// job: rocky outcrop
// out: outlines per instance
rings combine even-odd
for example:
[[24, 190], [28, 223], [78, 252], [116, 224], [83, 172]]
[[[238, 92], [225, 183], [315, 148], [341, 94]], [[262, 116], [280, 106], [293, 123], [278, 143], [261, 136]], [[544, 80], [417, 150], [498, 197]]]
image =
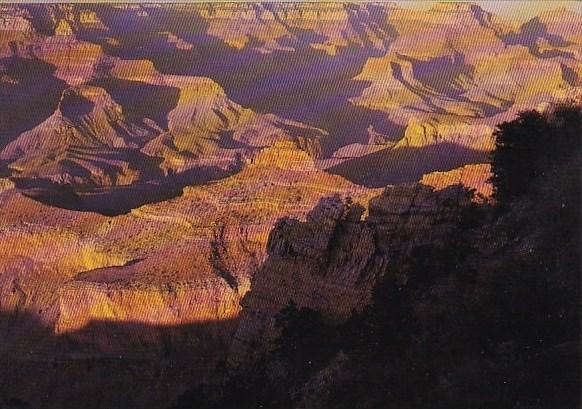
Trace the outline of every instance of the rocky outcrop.
[[[174, 328], [226, 322], [237, 318], [240, 309], [238, 296], [226, 285], [212, 280], [189, 283], [168, 283], [163, 286], [142, 286], [135, 288], [129, 283], [108, 283], [92, 281], [90, 275], [85, 276], [63, 286], [59, 292], [58, 309], [58, 316], [55, 326], [55, 334], [67, 335], [69, 339], [84, 341], [83, 330], [97, 324], [103, 328], [112, 327], [110, 331], [106, 329], [94, 333], [91, 340], [92, 352], [107, 355], [130, 352], [135, 348], [139, 348], [142, 353], [147, 353], [147, 349], [160, 350], [164, 347], [169, 348], [183, 349], [189, 344], [193, 347], [191, 339], [176, 339], [169, 342], [154, 333], [150, 335], [150, 339], [140, 340], [138, 335], [123, 334], [123, 326], [139, 325], [144, 326]], [[207, 335], [215, 338], [216, 345], [228, 343], [232, 329], [229, 324], [222, 327], [215, 325], [223, 331], [212, 331], [209, 335], [201, 332], [189, 334], [194, 340]], [[119, 334], [130, 335], [127, 339], [119, 338]]]
[[[488, 153], [493, 148], [492, 127], [527, 106], [546, 111], [545, 101], [578, 98], [581, 74], [577, 15], [542, 16], [514, 32], [476, 5], [446, 2], [424, 12], [385, 4], [301, 3], [245, 4], [48, 5], [0, 6], [0, 100], [11, 106], [0, 113], [0, 162], [9, 164], [10, 179], [0, 179], [0, 355], [28, 360], [29, 365], [80, 362], [79, 366], [121, 357], [171, 363], [151, 371], [165, 388], [168, 367], [188, 355], [188, 376], [204, 381], [230, 349], [229, 363], [239, 366], [270, 345], [279, 333], [273, 320], [289, 302], [321, 312], [328, 321], [341, 322], [366, 305], [377, 278], [391, 273], [410, 248], [439, 241], [471, 198], [464, 189], [475, 189], [478, 201], [490, 197]], [[67, 385], [80, 378], [91, 383], [90, 369], [67, 372]], [[99, 214], [85, 204], [91, 200], [106, 202]], [[35, 389], [29, 374], [21, 376], [23, 388]], [[39, 332], [29, 333], [32, 321], [41, 324]], [[49, 185], [50, 195], [35, 195]]]
[[520, 44], [528, 48], [532, 54], [542, 58], [558, 58], [565, 57], [562, 61], [570, 66], [577, 61], [580, 62], [582, 57], [582, 32], [578, 23], [581, 17], [580, 13], [565, 7], [546, 11], [526, 22], [518, 30], [507, 35], [506, 41], [513, 44]]
[[[251, 281], [251, 288], [241, 302], [242, 311], [239, 325], [231, 347], [229, 362], [234, 368], [243, 367], [269, 349], [281, 330], [275, 325], [277, 315], [289, 304], [320, 311], [326, 319], [337, 322], [345, 321], [355, 311], [361, 310], [369, 301], [374, 283], [397, 266], [398, 259], [405, 256], [409, 250], [424, 243], [433, 243], [450, 230], [459, 214], [459, 209], [468, 203], [468, 198], [461, 187], [436, 192], [428, 186], [413, 184], [387, 188], [381, 195], [370, 200], [368, 210], [345, 197], [335, 196], [322, 199], [307, 216], [304, 222], [288, 218], [281, 219], [270, 233], [267, 249], [267, 258]], [[368, 214], [366, 220], [362, 220], [366, 209]]]
[[31, 4], [18, 7], [0, 9], [0, 21], [4, 21], [4, 29], [0, 26], [0, 30], [3, 34], [0, 39], [0, 57], [16, 56], [26, 58], [39, 59], [56, 67], [55, 76], [73, 86], [78, 86], [90, 80], [95, 73], [94, 69], [103, 55], [101, 46], [90, 42], [82, 41], [77, 38], [77, 27], [79, 18], [86, 15], [85, 11], [78, 15], [73, 5], [37, 5]]
[[104, 31], [108, 29], [106, 25], [104, 24], [95, 11], [87, 9], [83, 9], [79, 11], [78, 20], [80, 28], [85, 29], [98, 30], [102, 30]]
[[[383, 260], [376, 257], [372, 229], [358, 223], [362, 210], [357, 206], [351, 206], [337, 197], [322, 200], [307, 217], [304, 223], [290, 219], [281, 219], [271, 233], [267, 247], [268, 257], [251, 282], [251, 290], [242, 301], [243, 313], [231, 350], [230, 363], [237, 366], [264, 351], [265, 346], [277, 337], [278, 331], [274, 324], [274, 317], [290, 303], [324, 312], [328, 317], [340, 320], [348, 317], [352, 311], [362, 308], [366, 304], [376, 274], [380, 273]], [[363, 276], [363, 270], [368, 267], [367, 275]], [[375, 265], [375, 269], [368, 268]]]
[[486, 125], [473, 125], [466, 123], [453, 122], [451, 123], [443, 123], [435, 120], [423, 123], [413, 118], [408, 124], [403, 138], [395, 145], [394, 149], [405, 148], [422, 148], [446, 143], [470, 149], [489, 152], [494, 149], [494, 145], [493, 128]]
[[280, 169], [297, 171], [302, 172], [313, 172], [315, 169], [315, 164], [313, 158], [305, 151], [298, 149], [296, 145], [290, 141], [280, 141], [275, 143], [272, 147], [267, 148], [260, 152], [251, 162], [254, 166], [273, 167]]
[[[54, 325], [58, 315], [57, 301], [59, 289], [80, 271], [115, 265], [122, 265], [127, 261], [125, 253], [108, 250], [106, 246], [89, 237], [81, 230], [70, 229], [67, 211], [54, 212], [13, 190], [0, 192], [0, 202], [2, 206], [0, 227], [2, 231], [0, 239], [0, 313], [17, 316], [30, 315], [48, 327]], [[86, 224], [99, 223], [100, 218], [95, 215], [77, 215], [72, 224]], [[33, 222], [34, 217], [39, 218], [50, 217], [43, 225]], [[15, 322], [13, 330], [17, 332], [20, 324]], [[47, 217], [47, 212], [53, 214]]]
[[465, 166], [445, 172], [434, 172], [423, 175], [419, 183], [432, 187], [436, 190], [442, 190], [452, 186], [461, 185], [470, 190], [474, 191], [477, 201], [484, 201], [492, 199], [493, 189], [490, 179], [492, 176], [490, 164], [475, 164]]
[[179, 97], [175, 107], [167, 114], [168, 130], [150, 141], [141, 149], [146, 155], [163, 159], [161, 166], [165, 171], [179, 172], [195, 167], [217, 166], [225, 169], [229, 169], [239, 164], [241, 157], [252, 158], [262, 149], [271, 146], [278, 141], [290, 141], [302, 147], [315, 158], [321, 153], [320, 140], [327, 136], [325, 131], [270, 114], [258, 114], [232, 101], [219, 84], [209, 78], [160, 74], [150, 61], [126, 61], [112, 58], [105, 65], [109, 65], [106, 75], [124, 80], [137, 81], [157, 86], [171, 87], [179, 90]]
[[10, 167], [22, 177], [40, 177], [59, 182], [90, 183], [101, 185], [119, 185], [128, 184], [156, 170], [141, 166], [137, 163], [148, 164], [144, 160], [136, 161], [139, 154], [138, 148], [161, 131], [152, 123], [145, 129], [127, 121], [120, 107], [102, 88], [86, 86], [64, 90], [56, 112], [37, 127], [21, 135], [0, 153], [0, 159], [8, 161]]
[[53, 36], [45, 38], [34, 45], [32, 55], [56, 67], [55, 74], [57, 78], [61, 79], [71, 86], [77, 86], [89, 82], [96, 74], [99, 63], [103, 57], [103, 52], [101, 46], [88, 42], [78, 40], [72, 30], [69, 23], [63, 19], [57, 28], [59, 32]]

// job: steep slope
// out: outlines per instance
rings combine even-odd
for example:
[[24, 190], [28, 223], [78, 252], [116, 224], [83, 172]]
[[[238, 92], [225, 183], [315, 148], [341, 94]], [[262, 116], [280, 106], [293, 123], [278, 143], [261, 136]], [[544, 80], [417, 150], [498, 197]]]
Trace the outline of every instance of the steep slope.
[[207, 33], [223, 40], [228, 44], [236, 48], [242, 48], [248, 44], [262, 52], [269, 52], [279, 49], [285, 50], [296, 48], [303, 42], [315, 49], [320, 49], [330, 54], [335, 54], [338, 48], [350, 45], [369, 46], [383, 49], [390, 36], [382, 19], [383, 7], [378, 5], [363, 5], [332, 3], [322, 3], [315, 5], [306, 3], [294, 5], [257, 3], [234, 5], [216, 10], [211, 6], [203, 6], [199, 8], [200, 14], [209, 25]]
[[[430, 11], [395, 10], [386, 17], [399, 34], [385, 56], [369, 59], [357, 79], [369, 82], [369, 86], [357, 97], [350, 99], [356, 105], [385, 112], [390, 120], [405, 127], [403, 138], [392, 148], [374, 150], [370, 154], [342, 161], [330, 161], [330, 171], [371, 186], [417, 180], [425, 173], [435, 171], [447, 171], [466, 164], [486, 161], [487, 152], [493, 148], [492, 131], [496, 124], [514, 117], [520, 110], [561, 100], [581, 86], [580, 77], [582, 66], [573, 54], [558, 53], [543, 56], [532, 50], [524, 33], [540, 35], [547, 32], [543, 20], [555, 31], [567, 31], [569, 24], [576, 20], [576, 14], [568, 12], [550, 13], [535, 20], [540, 26], [534, 34], [526, 23], [517, 36], [511, 28], [477, 6], [466, 3], [444, 3], [435, 5]], [[555, 47], [578, 47], [576, 34], [577, 30], [573, 27], [567, 44], [551, 34]], [[563, 17], [563, 26], [551, 24]], [[418, 41], [419, 38], [430, 38], [434, 41]], [[365, 170], [370, 165], [379, 172]]]
[[216, 5], [202, 4], [170, 6], [149, 5], [125, 7], [101, 5], [91, 7], [109, 29], [96, 35], [79, 30], [79, 37], [101, 45], [108, 54], [131, 60], [140, 59], [152, 61], [157, 70], [165, 74], [209, 77], [219, 84], [233, 101], [258, 113], [270, 113], [326, 130], [335, 137], [325, 140], [322, 152], [327, 156], [346, 143], [360, 142], [367, 138], [367, 129], [371, 123], [382, 134], [390, 125], [381, 116], [352, 107], [346, 101], [360, 92], [364, 85], [352, 80], [368, 57], [382, 52], [392, 40], [394, 34], [390, 26], [386, 24], [385, 15], [393, 7], [386, 5], [361, 5], [328, 3], [315, 6], [307, 4], [284, 4], [276, 5], [254, 4], [226, 4]]
[[[5, 313], [35, 314], [51, 332], [75, 349], [54, 349], [43, 334], [36, 334], [33, 342], [22, 344], [32, 356], [67, 360], [104, 359], [95, 363], [97, 373], [108, 366], [107, 356], [141, 357], [140, 369], [151, 359], [159, 359], [167, 351], [192, 351], [185, 357], [189, 363], [193, 353], [203, 353], [206, 364], [196, 363], [199, 371], [181, 378], [196, 383], [212, 372], [236, 333], [230, 360], [235, 365], [249, 360], [248, 345], [271, 333], [271, 319], [290, 300], [327, 311], [331, 319], [342, 320], [368, 303], [373, 282], [391, 263], [381, 253], [408, 246], [412, 236], [423, 242], [432, 240], [448, 227], [441, 221], [457, 212], [443, 201], [446, 196], [464, 200], [464, 196], [446, 189], [437, 194], [427, 187], [412, 185], [390, 188], [383, 192], [359, 187], [343, 179], [317, 170], [310, 155], [284, 140], [262, 151], [236, 175], [208, 185], [186, 188], [182, 196], [165, 202], [143, 206], [124, 216], [110, 217], [46, 206], [25, 197], [12, 187], [0, 194], [1, 246], [0, 268], [4, 298], [2, 309]], [[60, 366], [60, 376], [76, 373], [73, 365]], [[379, 243], [372, 231], [379, 228], [389, 240]], [[10, 321], [15, 335], [26, 322], [14, 319]], [[27, 244], [13, 245], [25, 233]], [[20, 344], [6, 344], [16, 354]], [[246, 312], [240, 317], [242, 297]], [[43, 387], [42, 381], [29, 394]], [[361, 274], [372, 269], [378, 274]], [[169, 380], [173, 370], [165, 369]], [[371, 225], [360, 222], [365, 217]], [[202, 345], [214, 347], [203, 351]]]
[[1, 109], [0, 114], [0, 149], [4, 148], [7, 144], [11, 142], [21, 133], [31, 129], [47, 119], [57, 107], [62, 91], [66, 88], [66, 84], [55, 76], [55, 67], [40, 60], [12, 56], [0, 59], [0, 99], [11, 109]]
[[69, 85], [79, 85], [89, 80], [95, 73], [95, 68], [102, 56], [101, 47], [94, 44], [77, 40], [67, 21], [48, 18], [53, 7], [37, 5], [33, 6], [12, 5], [0, 8], [0, 77], [0, 98], [10, 106], [10, 110], [3, 110], [0, 114], [0, 149], [16, 138], [20, 133], [30, 130], [48, 118], [56, 108], [62, 91]]
[[34, 44], [32, 55], [56, 67], [55, 76], [72, 86], [77, 86], [89, 81], [92, 77], [96, 75], [96, 71], [103, 56], [103, 52], [101, 47], [92, 43], [78, 40], [68, 23], [64, 20], [60, 20], [60, 24], [58, 26], [54, 36], [46, 37]]
[[5, 6], [0, 9], [0, 18], [3, 23], [0, 30], [3, 34], [0, 43], [0, 57], [17, 56], [23, 58], [37, 58], [56, 67], [55, 76], [70, 85], [79, 85], [90, 79], [94, 73], [100, 59], [103, 55], [102, 48], [98, 45], [80, 40], [76, 36], [77, 20], [86, 13], [82, 12], [77, 16], [71, 5], [31, 5], [23, 5]]
[[450, 186], [461, 185], [468, 189], [473, 191], [478, 201], [490, 201], [493, 193], [493, 188], [490, 180], [492, 175], [490, 164], [472, 164], [448, 171], [444, 172], [434, 172], [423, 175], [420, 181], [421, 184], [433, 187], [436, 190], [441, 190], [449, 188]]
[[580, 14], [565, 8], [561, 8], [544, 12], [523, 24], [517, 32], [508, 34], [506, 38], [506, 41], [523, 45], [529, 48], [531, 53], [541, 58], [548, 58], [563, 57], [567, 60], [573, 60], [580, 61], [581, 57], [582, 31], [579, 24]]
[[[105, 185], [125, 185], [163, 175], [159, 172], [178, 174], [197, 168], [211, 170], [215, 168], [227, 173], [237, 169], [245, 158], [251, 158], [261, 149], [281, 140], [294, 141], [316, 158], [321, 152], [321, 140], [327, 135], [324, 131], [269, 114], [257, 114], [231, 101], [220, 86], [208, 78], [160, 74], [149, 61], [129, 61], [112, 58], [102, 58], [94, 74], [89, 72], [90, 84], [71, 88], [63, 93], [56, 111], [36, 128], [22, 134], [2, 151], [0, 160], [10, 163], [10, 167], [21, 177], [39, 177], [62, 183]], [[105, 90], [113, 92], [115, 100]]]
[[[145, 407], [157, 408], [169, 405], [183, 389], [176, 384], [197, 383], [216, 377], [218, 364], [225, 358], [238, 321], [241, 297], [248, 291], [250, 280], [264, 259], [269, 232], [279, 219], [289, 215], [301, 220], [322, 197], [338, 194], [364, 205], [375, 192], [358, 187], [341, 178], [318, 171], [307, 153], [284, 142], [262, 153], [238, 174], [208, 185], [186, 188], [183, 195], [171, 200], [141, 207], [126, 215], [111, 217], [48, 206], [32, 200], [9, 186], [0, 195], [0, 303], [0, 359], [2, 370], [14, 375], [0, 389], [29, 402], [37, 402], [37, 396], [50, 394], [55, 382], [74, 382], [75, 387], [50, 398], [51, 403], [60, 408], [75, 408], [89, 390], [101, 396], [87, 407], [98, 409], [105, 403], [117, 404], [125, 391], [148, 387], [148, 394], [122, 398], [130, 406], [136, 402]], [[35, 376], [41, 373], [48, 374], [33, 385], [23, 381], [22, 375]], [[161, 386], [150, 383], [157, 370], [163, 373]], [[142, 375], [130, 377], [124, 369], [128, 365]], [[110, 381], [106, 394], [102, 390], [101, 375]]]

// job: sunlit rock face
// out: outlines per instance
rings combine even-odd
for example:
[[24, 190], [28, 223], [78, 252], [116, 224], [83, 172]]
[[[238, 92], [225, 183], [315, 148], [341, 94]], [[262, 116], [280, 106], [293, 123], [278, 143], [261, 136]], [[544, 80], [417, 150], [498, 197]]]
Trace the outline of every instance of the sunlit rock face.
[[299, 306], [325, 311], [326, 315], [339, 319], [346, 319], [354, 311], [364, 306], [370, 295], [370, 289], [375, 277], [368, 269], [365, 277], [362, 271], [371, 264], [377, 264], [376, 274], [380, 272], [383, 261], [375, 256], [375, 247], [372, 230], [358, 223], [363, 208], [349, 205], [338, 196], [321, 200], [303, 223], [297, 220], [283, 219], [276, 225], [269, 238], [267, 249], [268, 258], [251, 282], [251, 290], [243, 300], [243, 314], [231, 352], [231, 363], [236, 366], [262, 352], [262, 348], [253, 348], [253, 345], [264, 345], [276, 338], [278, 332], [274, 326], [274, 317], [286, 306], [292, 302]]
[[313, 160], [307, 152], [297, 149], [297, 146], [293, 142], [287, 141], [281, 141], [275, 143], [273, 147], [263, 150], [252, 162], [255, 166], [268, 167], [274, 167], [278, 169], [289, 170], [303, 172], [311, 172], [315, 171], [315, 165]]
[[257, 114], [251, 110], [243, 107], [229, 99], [222, 88], [215, 82], [205, 78], [193, 78], [173, 76], [164, 76], [164, 83], [180, 90], [180, 96], [174, 109], [168, 113], [168, 132], [161, 134], [144, 147], [143, 152], [151, 156], [164, 158], [163, 167], [178, 172], [200, 163], [223, 165], [232, 165], [238, 156], [251, 157], [261, 149], [272, 145], [280, 140], [298, 143], [314, 156], [320, 153], [319, 140], [327, 135], [324, 131], [293, 121], [289, 121], [270, 114]]
[[53, 36], [47, 38], [35, 45], [32, 55], [56, 67], [55, 76], [72, 86], [78, 86], [91, 80], [96, 74], [95, 70], [98, 66], [103, 54], [100, 46], [87, 42], [77, 40], [68, 23], [64, 22], [59, 26], [56, 26], [60, 31]]
[[403, 148], [419, 148], [448, 143], [467, 148], [489, 152], [494, 148], [493, 129], [486, 125], [472, 125], [461, 122], [457, 122], [441, 123], [437, 121], [422, 123], [412, 118], [407, 127], [403, 138], [395, 145], [394, 149]]
[[[150, 179], [158, 174], [183, 172], [194, 167], [218, 167], [227, 170], [236, 165], [245, 157], [251, 158], [261, 149], [281, 140], [297, 143], [315, 157], [321, 153], [320, 140], [328, 135], [325, 131], [269, 114], [258, 114], [235, 103], [227, 97], [223, 89], [215, 82], [207, 78], [169, 75], [162, 75], [147, 61], [121, 61], [117, 59], [105, 59], [98, 77], [89, 83], [101, 86], [85, 85], [64, 90], [55, 113], [35, 128], [22, 134], [0, 153], [0, 160], [8, 161], [19, 177], [39, 177], [62, 183], [109, 185], [126, 185], [137, 181]], [[135, 112], [135, 97], [139, 98], [140, 89], [149, 84], [152, 91], [144, 105], [155, 103], [156, 93], [171, 97], [166, 110], [153, 118], [136, 115], [149, 115], [149, 112]], [[112, 98], [118, 97], [119, 87], [127, 87], [125, 95], [121, 94], [123, 106]], [[69, 53], [71, 46], [57, 41], [58, 46], [66, 46]], [[60, 66], [55, 72], [55, 77], [63, 73]], [[79, 42], [72, 42], [73, 52]]]
[[[74, 340], [84, 339], [83, 329], [97, 323], [111, 324], [132, 323], [149, 326], [171, 327], [204, 325], [217, 321], [232, 322], [238, 319], [241, 297], [250, 289], [250, 281], [266, 256], [269, 233], [281, 217], [290, 216], [302, 220], [321, 198], [340, 194], [363, 206], [377, 191], [359, 187], [341, 178], [316, 170], [312, 157], [290, 142], [281, 142], [262, 152], [255, 161], [247, 163], [240, 173], [213, 184], [186, 188], [179, 198], [135, 208], [129, 214], [113, 217], [62, 209], [41, 204], [8, 187], [0, 196], [2, 228], [0, 243], [3, 297], [3, 311], [41, 312], [42, 321], [56, 333]], [[108, 353], [131, 348], [131, 343], [110, 345], [108, 340], [111, 335], [104, 329], [92, 352]], [[226, 342], [233, 329], [230, 323], [224, 331], [212, 333]]]
[[[571, 41], [559, 40], [559, 36], [552, 37], [554, 51], [542, 56], [536, 49], [536, 43], [551, 35], [546, 30], [558, 30], [555, 25], [545, 20], [559, 21], [553, 18], [535, 19], [523, 25], [518, 34], [508, 25], [476, 6], [468, 3], [440, 3], [427, 12], [405, 11], [388, 15], [388, 19], [399, 34], [386, 55], [368, 60], [358, 78], [372, 83], [361, 95], [353, 99], [354, 103], [383, 110], [396, 122], [406, 124], [411, 118], [448, 117], [470, 118], [473, 122], [494, 125], [503, 117], [530, 106], [532, 102], [550, 98], [553, 90], [577, 85], [581, 68], [579, 58], [569, 50], [579, 48], [579, 42], [576, 37], [577, 28], [567, 29], [569, 22], [576, 19], [564, 12], [562, 31], [571, 31]], [[422, 38], [431, 38], [433, 41], [418, 41]]]
[[490, 181], [491, 175], [492, 177], [490, 164], [474, 164], [462, 166], [463, 167], [444, 172], [434, 172], [423, 175], [419, 183], [432, 187], [436, 190], [442, 190], [452, 186], [461, 185], [468, 189], [473, 191], [476, 196], [475, 199], [478, 201], [486, 201], [491, 199], [493, 193], [493, 189]]
[[[549, 11], [521, 25], [501, 19], [472, 3], [442, 2], [427, 10], [416, 10], [389, 3], [373, 4], [323, 3], [272, 4], [255, 3], [156, 5], [50, 5], [6, 6], [0, 11], [7, 40], [2, 55], [27, 59], [26, 65], [44, 63], [56, 87], [90, 85], [103, 87], [141, 127], [145, 118], [153, 120], [161, 129], [139, 152], [153, 158], [155, 171], [167, 176], [201, 167], [210, 172], [232, 173], [261, 149], [281, 140], [292, 140], [320, 161], [315, 165], [324, 170], [358, 158], [389, 163], [393, 147], [421, 147], [407, 137], [422, 124], [429, 124], [426, 132], [462, 148], [484, 150], [491, 145], [491, 128], [522, 110], [555, 99], [555, 93], [580, 86], [581, 73], [579, 15], [569, 10]], [[56, 104], [52, 92], [35, 121], [24, 121], [14, 115], [6, 139], [12, 139], [47, 119]], [[339, 173], [359, 183], [374, 185], [418, 180], [417, 174], [404, 178], [383, 178], [380, 184], [349, 171]], [[7, 68], [0, 78], [11, 99], [16, 84], [23, 82]], [[432, 165], [422, 171], [441, 171], [483, 159], [468, 154], [463, 164], [455, 160], [443, 167]], [[141, 181], [148, 178], [134, 175], [125, 181]], [[471, 133], [470, 143], [462, 134]]]

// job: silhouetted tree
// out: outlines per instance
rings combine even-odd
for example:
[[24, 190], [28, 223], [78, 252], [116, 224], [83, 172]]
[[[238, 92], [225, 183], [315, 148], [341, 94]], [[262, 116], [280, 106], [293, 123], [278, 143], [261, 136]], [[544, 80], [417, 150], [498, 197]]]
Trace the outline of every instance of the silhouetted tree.
[[528, 190], [533, 180], [544, 175], [558, 164], [580, 151], [582, 139], [582, 105], [574, 104], [565, 104], [558, 106], [551, 111], [542, 113], [534, 110], [521, 112], [516, 119], [498, 125], [494, 133], [496, 147], [492, 155], [492, 182], [494, 186], [494, 194], [500, 206], [505, 208], [512, 199], [523, 196]]

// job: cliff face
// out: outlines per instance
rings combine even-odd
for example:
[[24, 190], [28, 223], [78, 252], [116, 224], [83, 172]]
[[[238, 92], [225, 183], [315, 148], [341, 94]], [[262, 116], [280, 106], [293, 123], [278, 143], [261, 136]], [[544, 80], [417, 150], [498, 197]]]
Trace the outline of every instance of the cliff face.
[[472, 125], [465, 123], [454, 122], [452, 123], [440, 123], [437, 121], [431, 121], [423, 123], [413, 119], [407, 125], [404, 136], [394, 147], [395, 149], [402, 148], [423, 148], [447, 143], [470, 149], [489, 152], [494, 149], [494, 145], [493, 128], [486, 125]]
[[[496, 195], [497, 206], [475, 206], [455, 208], [468, 198], [448, 187], [449, 197], [439, 197], [426, 187], [396, 187], [370, 202], [367, 226], [374, 230], [375, 252], [389, 257], [369, 308], [343, 325], [331, 320], [334, 312], [352, 298], [335, 295], [335, 305], [325, 305], [327, 292], [324, 285], [320, 298], [297, 296], [312, 293], [301, 289], [301, 269], [292, 264], [308, 265], [325, 248], [326, 228], [310, 220], [323, 234], [317, 238], [307, 224], [283, 222], [272, 234], [271, 256], [274, 268], [260, 271], [253, 281], [264, 289], [257, 294], [253, 285], [244, 303], [241, 325], [234, 345], [247, 345], [234, 351], [243, 356], [272, 340], [274, 329], [282, 332], [273, 349], [248, 370], [234, 374], [216, 407], [237, 407], [243, 389], [249, 407], [254, 402], [274, 407], [360, 408], [421, 406], [438, 395], [439, 406], [448, 407], [474, 402], [477, 407], [491, 396], [494, 407], [514, 404], [516, 397], [536, 408], [576, 406], [579, 399], [578, 375], [579, 329], [580, 235], [580, 213], [577, 204], [580, 193], [580, 131], [582, 112], [576, 104], [545, 115], [545, 122], [561, 118], [555, 128], [544, 126], [537, 113], [529, 111], [502, 128], [499, 141], [524, 143], [530, 149], [505, 145], [493, 154], [496, 193], [506, 182], [497, 176], [529, 175], [512, 181], [513, 196]], [[274, 277], [288, 287], [284, 294], [260, 286], [260, 272]], [[291, 297], [299, 308], [287, 308], [279, 321], [275, 313], [264, 316], [261, 311], [276, 310]], [[541, 127], [542, 140], [562, 146], [550, 157], [535, 133]], [[477, 170], [473, 167], [437, 175], [427, 175], [427, 179], [449, 176], [463, 178], [463, 170]], [[311, 279], [319, 289], [318, 275], [329, 274], [325, 265], [316, 267]], [[355, 267], [359, 252], [343, 260], [340, 265]], [[526, 167], [516, 169], [513, 160], [522, 160]], [[560, 374], [554, 384], [547, 371]], [[376, 270], [372, 264], [363, 271], [374, 274]], [[540, 166], [533, 177], [529, 166]], [[516, 385], [508, 385], [507, 379], [520, 380]], [[539, 156], [547, 158], [547, 162], [535, 160]], [[244, 386], [232, 393], [238, 383]]]
[[441, 190], [456, 185], [462, 185], [471, 190], [478, 196], [478, 200], [490, 200], [493, 193], [493, 188], [490, 179], [492, 175], [490, 164], [474, 164], [444, 172], [434, 172], [423, 175], [419, 183], [432, 187], [437, 190]]
[[162, 167], [178, 172], [198, 164], [215, 164], [223, 167], [235, 164], [237, 156], [252, 157], [261, 149], [273, 145], [276, 141], [285, 140], [300, 144], [314, 156], [320, 153], [320, 140], [326, 136], [325, 131], [304, 125], [298, 122], [286, 120], [270, 114], [258, 114], [249, 109], [244, 108], [227, 97], [223, 89], [214, 81], [204, 78], [169, 76], [163, 76], [162, 80], [164, 84], [180, 89], [180, 96], [174, 109], [168, 113], [168, 124], [169, 132], [163, 133], [146, 145], [143, 150], [146, 154], [164, 159]]
[[89, 81], [97, 74], [96, 70], [104, 54], [100, 46], [86, 41], [78, 40], [71, 28], [63, 19], [62, 24], [56, 28], [60, 30], [53, 36], [44, 38], [40, 41], [33, 44], [32, 49], [30, 53], [33, 58], [38, 58], [56, 67], [55, 76], [72, 86], [78, 86]]
[[[229, 171], [239, 165], [241, 158], [251, 158], [264, 148], [273, 145], [276, 141], [285, 140], [299, 145], [316, 158], [321, 152], [321, 140], [327, 136], [325, 131], [269, 114], [258, 114], [230, 100], [220, 85], [208, 78], [187, 76], [165, 75], [158, 72], [149, 61], [129, 61], [112, 58], [99, 59], [100, 65], [79, 50], [87, 59], [82, 61], [72, 56], [75, 63], [89, 64], [99, 75], [82, 69], [65, 67], [57, 55], [56, 77], [77, 83], [60, 75], [67, 70], [94, 78], [86, 85], [71, 87], [62, 92], [54, 113], [33, 129], [21, 134], [0, 152], [0, 160], [7, 161], [19, 177], [48, 179], [54, 182], [82, 185], [125, 185], [161, 176], [165, 173], [179, 173], [194, 168], [218, 168]], [[67, 52], [75, 53], [77, 42], [68, 45], [57, 39], [55, 45], [64, 44]], [[44, 55], [42, 48], [36, 52], [48, 62], [52, 62], [50, 54]], [[159, 104], [161, 98], [164, 105], [157, 112], [150, 104]], [[147, 84], [151, 87], [143, 95], [139, 95]]]
[[291, 4], [276, 4], [256, 3], [234, 4], [207, 4], [183, 5], [179, 7], [182, 12], [191, 13], [200, 18], [207, 27], [207, 34], [220, 39], [235, 49], [242, 49], [249, 46], [262, 53], [293, 50], [305, 44], [312, 48], [334, 55], [339, 48], [349, 46], [372, 47], [383, 51], [392, 37], [383, 17], [390, 5], [365, 5], [334, 3], [311, 4], [307, 3]]
[[279, 334], [280, 328], [276, 327], [276, 316], [288, 305], [315, 310], [334, 323], [343, 322], [355, 311], [360, 311], [369, 303], [373, 286], [384, 275], [396, 270], [400, 258], [406, 257], [409, 250], [424, 243], [435, 243], [453, 227], [461, 209], [469, 200], [462, 188], [458, 186], [436, 192], [428, 186], [412, 184], [388, 188], [379, 196], [372, 199], [367, 208], [336, 196], [322, 199], [307, 216], [305, 222], [287, 218], [280, 220], [269, 235], [266, 260], [251, 280], [250, 290], [241, 301], [242, 311], [239, 325], [229, 354], [229, 363], [235, 367], [243, 367], [271, 348], [271, 344]]

